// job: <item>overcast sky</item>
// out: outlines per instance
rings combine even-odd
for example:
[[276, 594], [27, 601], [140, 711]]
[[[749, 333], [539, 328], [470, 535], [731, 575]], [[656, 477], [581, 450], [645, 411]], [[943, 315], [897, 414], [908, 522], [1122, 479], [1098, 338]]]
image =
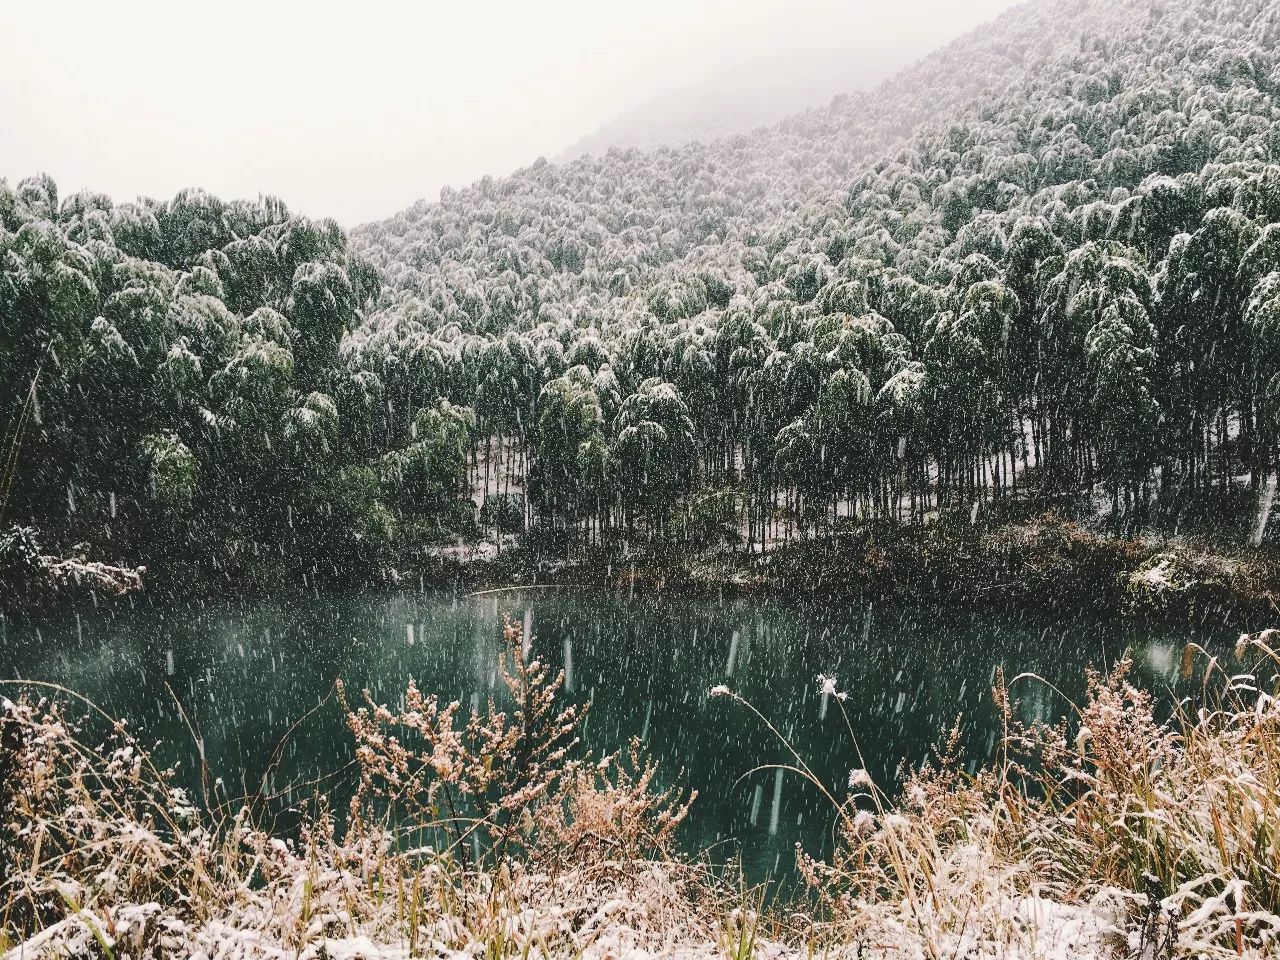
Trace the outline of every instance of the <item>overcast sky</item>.
[[741, 0], [550, 0], [442, 2], [438, 0], [284, 3], [262, 0], [136, 2], [132, 0], [16, 0], [0, 9], [0, 174], [12, 182], [41, 169], [54, 175], [64, 196], [86, 186], [124, 201], [142, 194], [166, 198], [183, 186], [201, 186], [227, 198], [275, 193], [300, 213], [334, 217], [346, 226], [388, 215], [423, 197], [437, 198], [441, 186], [466, 184], [486, 174], [502, 175], [543, 155], [553, 156], [617, 115], [668, 91], [709, 83], [754, 61], [782, 62], [834, 49], [900, 51], [905, 62], [1011, 7], [1010, 0]]

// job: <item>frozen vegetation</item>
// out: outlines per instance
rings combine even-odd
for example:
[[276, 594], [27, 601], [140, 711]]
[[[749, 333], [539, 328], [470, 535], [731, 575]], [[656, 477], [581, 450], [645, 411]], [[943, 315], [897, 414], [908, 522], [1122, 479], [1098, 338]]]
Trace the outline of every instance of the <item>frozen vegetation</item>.
[[[672, 841], [697, 797], [659, 787], [640, 743], [603, 758], [584, 754], [578, 742], [586, 710], [557, 697], [564, 678], [526, 654], [519, 625], [508, 625], [500, 670], [507, 689], [471, 711], [410, 686], [397, 707], [338, 691], [354, 744], [356, 791], [347, 811], [328, 809], [326, 781], [308, 786], [303, 825], [287, 838], [273, 833], [265, 791], [242, 797], [206, 776], [198, 796], [178, 789], [123, 726], [60, 692], [3, 704], [0, 798], [0, 957], [38, 957], [651, 957], [1104, 958], [1271, 958], [1280, 943], [1280, 853], [1274, 828], [1280, 813], [1279, 706], [1269, 693], [1278, 664], [1272, 633], [1241, 637], [1230, 666], [1188, 644], [1181, 669], [1203, 677], [1203, 694], [1162, 723], [1154, 719], [1152, 698], [1128, 683], [1129, 660], [1090, 678], [1089, 695], [1060, 726], [1019, 725], [1009, 704], [1035, 676], [996, 677], [1000, 751], [995, 763], [971, 776], [961, 771], [944, 744], [937, 761], [912, 774], [895, 802], [862, 769], [852, 728], [847, 783], [823, 783], [795, 751], [778, 767], [825, 799], [834, 818], [835, 850], [827, 861], [798, 855], [809, 898], [773, 903], [726, 871], [680, 855]], [[708, 691], [786, 742], [765, 713], [723, 684]], [[841, 713], [849, 695], [834, 677], [818, 676], [819, 693]], [[95, 750], [88, 731], [106, 738]]]
[[423, 547], [518, 532], [539, 550], [567, 555], [689, 545], [755, 547], [880, 519], [903, 524], [952, 513], [983, 522], [1030, 498], [1129, 531], [1182, 532], [1208, 519], [1238, 544], [1263, 543], [1276, 455], [1280, 224], [1275, 4], [1254, 0], [1046, 0], [1024, 4], [883, 84], [745, 135], [642, 152], [628, 149], [486, 179], [347, 234], [332, 222], [300, 219], [276, 198], [227, 202], [198, 190], [125, 204], [91, 192], [63, 198], [45, 175], [0, 185], [0, 399], [6, 431], [2, 521], [30, 525], [56, 555], [83, 541], [115, 565], [148, 564], [153, 579], [271, 585], [402, 567]]

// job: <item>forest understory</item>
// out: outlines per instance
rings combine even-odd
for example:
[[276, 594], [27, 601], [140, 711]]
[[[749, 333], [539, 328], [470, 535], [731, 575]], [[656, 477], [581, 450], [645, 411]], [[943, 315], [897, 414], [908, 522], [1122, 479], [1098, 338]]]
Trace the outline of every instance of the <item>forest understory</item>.
[[1220, 615], [1241, 624], [1280, 615], [1280, 572], [1271, 551], [1236, 548], [1202, 538], [1122, 537], [1089, 529], [1050, 512], [1032, 520], [978, 525], [956, 522], [910, 527], [880, 524], [773, 545], [768, 551], [663, 549], [638, 551], [628, 558], [601, 554], [567, 561], [511, 543], [505, 555], [496, 556], [492, 545], [430, 553], [395, 582], [476, 591], [512, 586], [595, 588], [640, 593], [660, 591], [731, 596], [764, 595], [832, 600], [869, 599], [894, 603], [959, 603], [1058, 611], [1085, 610], [1102, 618], [1139, 618], [1181, 625]]

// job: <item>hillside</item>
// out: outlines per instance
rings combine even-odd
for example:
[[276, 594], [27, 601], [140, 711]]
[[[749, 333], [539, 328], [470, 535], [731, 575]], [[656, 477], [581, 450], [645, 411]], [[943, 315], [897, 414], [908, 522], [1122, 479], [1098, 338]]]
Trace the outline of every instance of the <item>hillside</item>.
[[[776, 497], [819, 526], [825, 513], [896, 513], [1008, 489], [1033, 468], [1064, 492], [1103, 483], [1118, 508], [1141, 518], [1159, 493], [1173, 516], [1215, 481], [1225, 489], [1242, 470], [1260, 484], [1271, 456], [1271, 414], [1263, 402], [1272, 355], [1246, 327], [1266, 323], [1270, 287], [1256, 287], [1276, 265], [1272, 235], [1276, 134], [1273, 3], [1029, 3], [928, 58], [878, 88], [750, 135], [646, 153], [627, 151], [559, 166], [539, 163], [502, 180], [487, 180], [357, 232], [352, 242], [386, 277], [380, 305], [346, 345], [356, 364], [412, 341], [458, 378], [443, 388], [475, 405], [482, 431], [528, 436], [542, 415], [557, 417], [555, 435], [591, 445], [596, 432], [546, 410], [542, 384], [589, 410], [627, 478], [643, 464], [686, 460], [677, 432], [699, 451], [698, 477], [664, 476], [656, 486], [752, 486], [756, 525], [773, 524]], [[629, 457], [616, 448], [630, 425], [614, 416], [630, 395], [638, 422], [660, 424]], [[570, 500], [582, 494], [590, 465], [556, 463]], [[668, 384], [669, 419], [648, 416], [658, 384]]]
[[806, 51], [803, 55], [766, 59], [716, 73], [715, 77], [702, 83], [662, 94], [626, 111], [567, 148], [555, 160], [559, 163], [570, 163], [585, 154], [600, 155], [612, 148], [652, 150], [665, 146], [678, 147], [692, 140], [711, 140], [749, 133], [757, 128], [774, 125], [789, 116], [850, 92], [878, 85], [911, 60], [898, 52], [869, 49], [832, 52]]
[[[691, 260], [690, 267], [728, 273], [725, 279], [744, 283], [749, 261], [740, 248], [761, 249], [763, 233], [777, 227], [782, 213], [832, 198], [859, 171], [860, 164], [930, 120], [950, 117], [983, 95], [1018, 82], [1028, 67], [1060, 48], [1073, 49], [1083, 24], [1069, 12], [1083, 7], [1071, 2], [1029, 5], [912, 66], [882, 86], [794, 116], [772, 128], [709, 143], [584, 158], [561, 166], [540, 161], [504, 179], [487, 178], [463, 190], [445, 190], [439, 203], [419, 203], [385, 223], [362, 226], [353, 233], [352, 244], [385, 271], [388, 282], [384, 305], [429, 305], [440, 317], [424, 315], [427, 325], [456, 323], [479, 332], [537, 323], [544, 302], [605, 309], [623, 310], [615, 300], [645, 302], [648, 288], [662, 277], [656, 269]], [[441, 284], [461, 314], [437, 308], [428, 296]], [[531, 278], [540, 288], [536, 303], [506, 287]], [[1091, 16], [1103, 30], [1110, 9], [1098, 4]]]
[[367, 569], [435, 542], [525, 528], [568, 551], [586, 545], [770, 543], [866, 518], [931, 519], [940, 509], [972, 518], [1030, 488], [1068, 503], [1097, 494], [1118, 524], [1179, 523], [1211, 504], [1241, 536], [1266, 534], [1247, 514], [1274, 465], [1280, 328], [1277, 5], [1256, 0], [1049, 0], [1022, 5], [881, 85], [745, 135], [647, 152], [624, 150], [486, 179], [353, 233], [293, 216], [278, 199], [226, 203], [199, 191], [133, 205], [86, 193], [61, 200], [48, 177], [0, 186], [0, 315], [10, 333], [0, 351], [8, 441], [2, 519], [35, 525], [65, 548], [84, 540], [120, 558], [193, 558], [217, 578], [320, 576], [354, 561]]

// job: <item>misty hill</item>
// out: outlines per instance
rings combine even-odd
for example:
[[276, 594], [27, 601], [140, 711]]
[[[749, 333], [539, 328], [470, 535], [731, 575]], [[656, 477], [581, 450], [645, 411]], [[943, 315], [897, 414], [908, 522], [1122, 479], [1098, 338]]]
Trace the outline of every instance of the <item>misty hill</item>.
[[[1259, 0], [1055, 0], [1024, 4], [869, 90], [744, 134], [646, 151], [617, 149], [558, 165], [540, 161], [503, 179], [486, 179], [353, 233], [352, 244], [385, 278], [378, 308], [345, 344], [353, 364], [381, 368], [381, 357], [431, 353], [449, 396], [475, 405], [483, 434], [499, 429], [536, 457], [545, 401], [585, 409], [631, 482], [652, 457], [685, 463], [688, 474], [664, 479], [675, 491], [748, 483], [751, 522], [770, 523], [778, 495], [822, 525], [845, 510], [900, 513], [905, 489], [915, 509], [932, 501], [934, 475], [942, 502], [962, 502], [1035, 466], [1050, 487], [1071, 491], [1105, 485], [1119, 513], [1144, 513], [1158, 475], [1169, 511], [1245, 471], [1256, 485], [1272, 455], [1273, 415], [1263, 398], [1273, 362], [1258, 340], [1275, 292], [1267, 279], [1277, 264], [1277, 5]], [[567, 465], [569, 489], [591, 489], [587, 464]], [[685, 448], [670, 437], [685, 415], [691, 425]], [[553, 501], [545, 509], [574, 515], [582, 508]], [[613, 504], [626, 513], [629, 495], [618, 487]], [[645, 419], [662, 407], [677, 420]]]
[[[468, 188], [443, 190], [440, 202], [419, 202], [394, 218], [353, 230], [352, 243], [381, 267], [388, 282], [384, 305], [421, 305], [424, 286], [447, 288], [449, 301], [462, 288], [509, 282], [506, 265], [517, 278], [569, 281], [575, 293], [614, 302], [619, 283], [632, 295], [658, 276], [650, 267], [671, 264], [696, 253], [698, 261], [718, 260], [727, 271], [742, 273], [744, 261], [735, 244], [759, 247], [759, 237], [810, 201], [827, 202], [851, 182], [863, 163], [927, 122], [951, 118], [986, 94], [1010, 87], [1050, 56], [1074, 50], [1086, 25], [1105, 31], [1125, 18], [1106, 5], [1059, 2], [1026, 5], [913, 65], [877, 89], [854, 94], [792, 116], [772, 127], [718, 140], [646, 151], [619, 150], [558, 165], [542, 160], [506, 178], [487, 177]], [[476, 329], [476, 319], [528, 322], [537, 312], [511, 299], [512, 311], [501, 317], [481, 307], [481, 317], [454, 317], [467, 329]], [[507, 249], [520, 264], [513, 263], [494, 248]], [[1074, 12], [1088, 10], [1088, 25]], [[618, 274], [601, 285], [602, 274]]]
[[[1001, 498], [1028, 483], [1067, 499], [1103, 492], [1124, 524], [1178, 518], [1190, 504], [1247, 504], [1280, 456], [1280, 122], [1279, 5], [1263, 0], [1050, 0], [1025, 4], [868, 90], [729, 138], [546, 163], [482, 181], [352, 232], [294, 215], [277, 199], [227, 203], [198, 190], [128, 205], [91, 192], [62, 197], [47, 176], [0, 184], [0, 403], [22, 442], [22, 477], [6, 516], [147, 557], [150, 550], [209, 558], [222, 577], [241, 564], [370, 562], [431, 539], [517, 526], [572, 548], [671, 539], [686, 543], [828, 529], [858, 516], [908, 520]], [[517, 499], [472, 510], [477, 477], [499, 464]]]
[[879, 84], [909, 61], [907, 55], [881, 50], [811, 51], [801, 56], [753, 62], [724, 72], [705, 84], [668, 92], [624, 113], [563, 151], [556, 162], [570, 162], [585, 154], [598, 155], [613, 147], [651, 150], [661, 146], [677, 146], [689, 141], [721, 138], [776, 124], [790, 115], [827, 102], [834, 97]]

